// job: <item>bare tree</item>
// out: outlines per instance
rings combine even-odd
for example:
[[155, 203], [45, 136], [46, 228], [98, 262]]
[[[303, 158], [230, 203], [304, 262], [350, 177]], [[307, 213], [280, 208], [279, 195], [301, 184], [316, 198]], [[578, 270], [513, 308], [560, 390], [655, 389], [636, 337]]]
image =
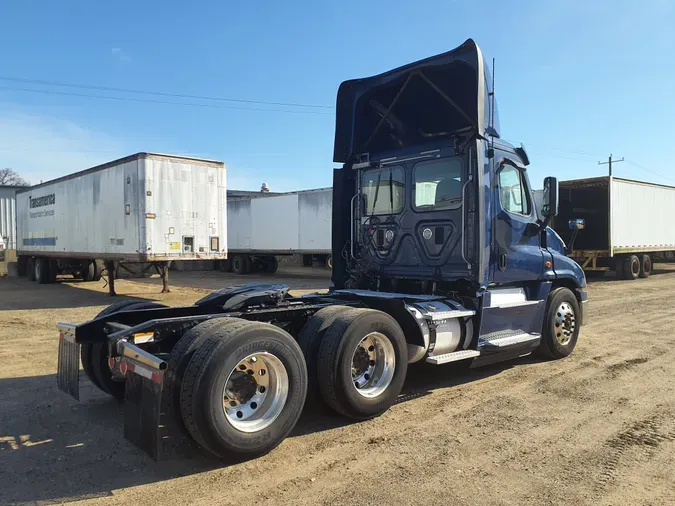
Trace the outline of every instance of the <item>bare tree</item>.
[[0, 185], [15, 186], [29, 186], [29, 183], [15, 171], [9, 168], [0, 169]]

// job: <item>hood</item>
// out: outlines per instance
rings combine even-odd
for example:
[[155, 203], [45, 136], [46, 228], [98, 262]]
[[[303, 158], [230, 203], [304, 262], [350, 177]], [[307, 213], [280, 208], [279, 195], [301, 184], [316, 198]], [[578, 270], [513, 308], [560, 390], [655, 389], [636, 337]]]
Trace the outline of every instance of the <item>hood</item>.
[[492, 90], [492, 79], [480, 49], [473, 40], [468, 39], [465, 43], [451, 51], [406, 65], [373, 77], [344, 81], [339, 88], [336, 107], [336, 128], [334, 148], [334, 162], [346, 163], [352, 155], [367, 153], [373, 154], [419, 146], [462, 133], [475, 133], [481, 136], [494, 135], [499, 136], [498, 118], [495, 105], [494, 130], [491, 129], [490, 94]]

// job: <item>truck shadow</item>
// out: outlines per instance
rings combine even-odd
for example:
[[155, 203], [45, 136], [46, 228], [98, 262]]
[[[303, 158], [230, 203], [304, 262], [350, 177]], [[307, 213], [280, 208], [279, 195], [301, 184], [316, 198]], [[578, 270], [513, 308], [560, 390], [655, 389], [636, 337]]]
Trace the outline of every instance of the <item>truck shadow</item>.
[[[285, 284], [289, 286], [291, 290], [326, 290], [330, 283], [330, 272], [324, 269], [296, 268], [290, 268], [284, 269], [280, 268], [276, 274], [255, 273], [244, 275], [240, 275], [218, 271], [170, 271], [169, 280], [169, 286], [208, 290], [214, 290], [236, 285], [261, 282]], [[157, 277], [150, 278], [134, 278], [129, 280], [138, 283], [155, 285], [161, 288], [161, 280]]]
[[[623, 282], [621, 281], [631, 282], [631, 280], [624, 280], [621, 278], [617, 277], [616, 272], [612, 271], [608, 272], [586, 272], [587, 281], [589, 284], [609, 282]], [[650, 277], [654, 276], [671, 275], [675, 275], [675, 264], [654, 264]]]
[[[123, 438], [123, 411], [121, 405], [99, 391], [83, 377], [80, 384], [81, 402], [77, 402], [57, 390], [55, 375], [0, 379], [0, 488], [0, 504], [49, 504], [111, 496], [113, 490], [159, 482], [235, 465], [237, 461], [220, 461], [194, 447], [156, 463]], [[405, 402], [430, 394], [436, 389], [451, 388], [499, 374], [506, 369], [521, 364], [517, 361], [468, 372], [459, 372], [450, 367], [412, 367], [398, 403]], [[309, 402], [290, 439], [358, 423], [334, 415], [319, 404]]]
[[97, 288], [103, 284], [79, 282], [68, 279], [60, 280], [53, 284], [40, 285], [25, 278], [9, 277], [0, 278], [0, 310], [63, 309], [81, 308], [95, 306], [105, 306], [126, 300], [151, 300], [152, 295], [136, 296], [119, 295], [113, 298], [104, 291], [89, 289], [93, 284]]

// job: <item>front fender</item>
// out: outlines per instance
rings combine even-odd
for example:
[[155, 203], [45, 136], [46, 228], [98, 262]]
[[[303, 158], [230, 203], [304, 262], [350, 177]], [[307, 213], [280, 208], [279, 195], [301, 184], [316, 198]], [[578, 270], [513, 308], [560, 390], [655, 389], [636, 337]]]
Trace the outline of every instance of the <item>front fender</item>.
[[567, 279], [571, 280], [576, 288], [586, 288], [586, 278], [583, 270], [579, 264], [572, 259], [556, 251], [551, 251], [552, 261], [556, 279]]

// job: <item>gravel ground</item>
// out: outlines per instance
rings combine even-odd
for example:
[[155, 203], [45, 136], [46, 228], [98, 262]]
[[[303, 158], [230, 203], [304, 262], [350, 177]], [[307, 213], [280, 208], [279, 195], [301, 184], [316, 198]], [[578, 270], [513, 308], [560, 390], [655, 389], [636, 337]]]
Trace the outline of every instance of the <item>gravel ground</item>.
[[[63, 282], [43, 287], [22, 279], [0, 278], [0, 504], [80, 502], [84, 504], [293, 504], [469, 504], [494, 505], [549, 504], [675, 504], [675, 337], [671, 334], [675, 321], [675, 265], [658, 264], [652, 278], [637, 281], [591, 280], [588, 325], [583, 327], [577, 348], [570, 358], [552, 363], [527, 358], [463, 373], [450, 366], [411, 368], [402, 400], [383, 416], [365, 423], [351, 423], [315, 407], [307, 410], [291, 437], [272, 453], [257, 460], [228, 465], [201, 454], [156, 464], [124, 439], [122, 407], [83, 379], [79, 404], [56, 389], [57, 335], [55, 325], [58, 321], [80, 322], [91, 318], [110, 302], [102, 283]], [[259, 279], [212, 272], [171, 272], [172, 293], [159, 295], [159, 279], [121, 280], [116, 284], [120, 296], [154, 300], [171, 305], [191, 304], [211, 289]], [[270, 278], [302, 291], [321, 290], [329, 284], [324, 270], [289, 269]]]

